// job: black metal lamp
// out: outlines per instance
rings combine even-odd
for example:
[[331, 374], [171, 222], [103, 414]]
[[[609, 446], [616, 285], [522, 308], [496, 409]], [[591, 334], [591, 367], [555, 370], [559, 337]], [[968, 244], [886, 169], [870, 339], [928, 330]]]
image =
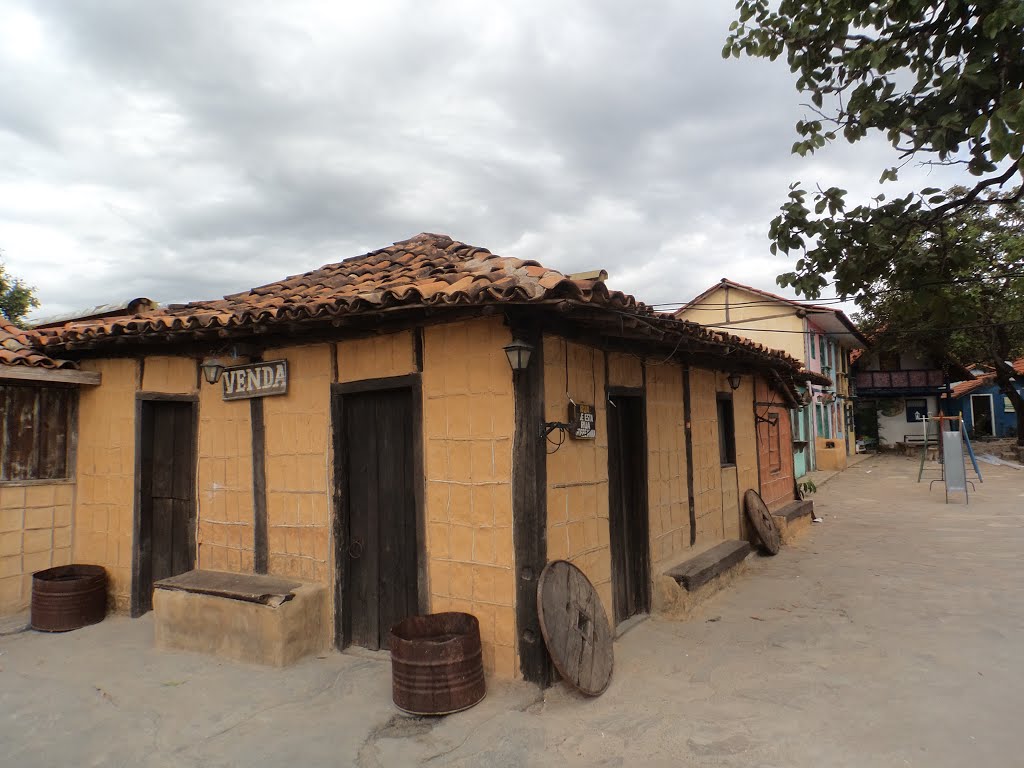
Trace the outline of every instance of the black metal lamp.
[[741, 383], [741, 377], [739, 373], [734, 372], [727, 375], [727, 381], [732, 390], [737, 390]]
[[513, 371], [518, 371], [525, 370], [528, 366], [534, 347], [526, 342], [519, 340], [514, 340], [503, 348]]
[[212, 384], [217, 384], [226, 367], [217, 359], [205, 359], [200, 366], [204, 377], [207, 383]]

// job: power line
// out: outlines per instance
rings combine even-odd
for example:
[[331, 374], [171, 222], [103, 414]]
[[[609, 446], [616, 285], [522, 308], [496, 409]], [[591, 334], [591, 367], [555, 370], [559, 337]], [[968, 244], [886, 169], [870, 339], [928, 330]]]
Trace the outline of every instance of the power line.
[[[780, 296], [776, 299], [767, 298], [741, 302], [702, 302], [694, 307], [695, 309], [704, 308], [720, 308], [770, 306], [782, 302], [796, 304], [806, 308], [810, 308], [854, 301], [854, 296], [843, 298], [838, 296], [824, 297], [813, 300], [792, 299]], [[917, 282], [913, 286], [870, 289], [871, 294], [903, 293], [925, 287], [971, 283], [976, 283], [982, 280], [1022, 277], [1022, 271], [1009, 272], [982, 276], [959, 277], [942, 280]], [[686, 306], [692, 304], [695, 299], [683, 301], [654, 303], [647, 305], [653, 307]], [[741, 287], [735, 290], [746, 290]]]

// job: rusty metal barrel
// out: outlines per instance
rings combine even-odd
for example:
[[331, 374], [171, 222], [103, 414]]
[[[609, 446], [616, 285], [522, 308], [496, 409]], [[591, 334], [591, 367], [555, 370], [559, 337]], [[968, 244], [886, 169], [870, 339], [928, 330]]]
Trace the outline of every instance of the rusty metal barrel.
[[74, 564], [50, 568], [33, 574], [30, 625], [35, 630], [51, 632], [69, 631], [102, 621], [106, 614], [107, 604], [107, 573], [101, 566]]
[[458, 611], [410, 617], [393, 626], [390, 633], [390, 644], [393, 678], [393, 700], [397, 707], [408, 713], [420, 715], [442, 715], [468, 709], [483, 699], [486, 693], [478, 618]]

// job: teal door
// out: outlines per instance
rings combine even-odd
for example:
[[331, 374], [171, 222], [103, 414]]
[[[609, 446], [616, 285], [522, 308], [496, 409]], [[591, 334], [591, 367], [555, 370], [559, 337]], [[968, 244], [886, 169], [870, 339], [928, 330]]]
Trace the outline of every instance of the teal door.
[[808, 407], [805, 407], [791, 411], [791, 416], [793, 432], [794, 473], [797, 479], [808, 472], [808, 427], [807, 423]]

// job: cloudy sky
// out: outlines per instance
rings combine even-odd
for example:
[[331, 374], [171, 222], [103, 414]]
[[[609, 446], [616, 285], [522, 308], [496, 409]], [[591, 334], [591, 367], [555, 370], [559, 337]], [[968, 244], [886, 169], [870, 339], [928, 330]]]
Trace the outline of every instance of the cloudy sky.
[[[37, 288], [40, 316], [143, 295], [165, 302], [215, 297], [294, 274], [429, 231], [567, 271], [606, 268], [612, 285], [649, 302], [685, 301], [724, 275], [771, 290], [788, 260], [768, 256], [767, 229], [792, 180], [838, 184], [860, 195], [875, 194], [878, 173], [893, 156], [881, 142], [831, 148], [811, 160], [790, 157], [794, 123], [805, 114], [786, 64], [719, 57], [733, 12], [731, 2], [519, 0], [509, 3], [324, 0], [320, 2], [82, 0], [39, 2], [0, 0], [0, 249], [8, 270]], [[957, 179], [934, 174], [928, 185], [945, 186]], [[920, 182], [927, 171], [911, 170], [903, 179]]]

